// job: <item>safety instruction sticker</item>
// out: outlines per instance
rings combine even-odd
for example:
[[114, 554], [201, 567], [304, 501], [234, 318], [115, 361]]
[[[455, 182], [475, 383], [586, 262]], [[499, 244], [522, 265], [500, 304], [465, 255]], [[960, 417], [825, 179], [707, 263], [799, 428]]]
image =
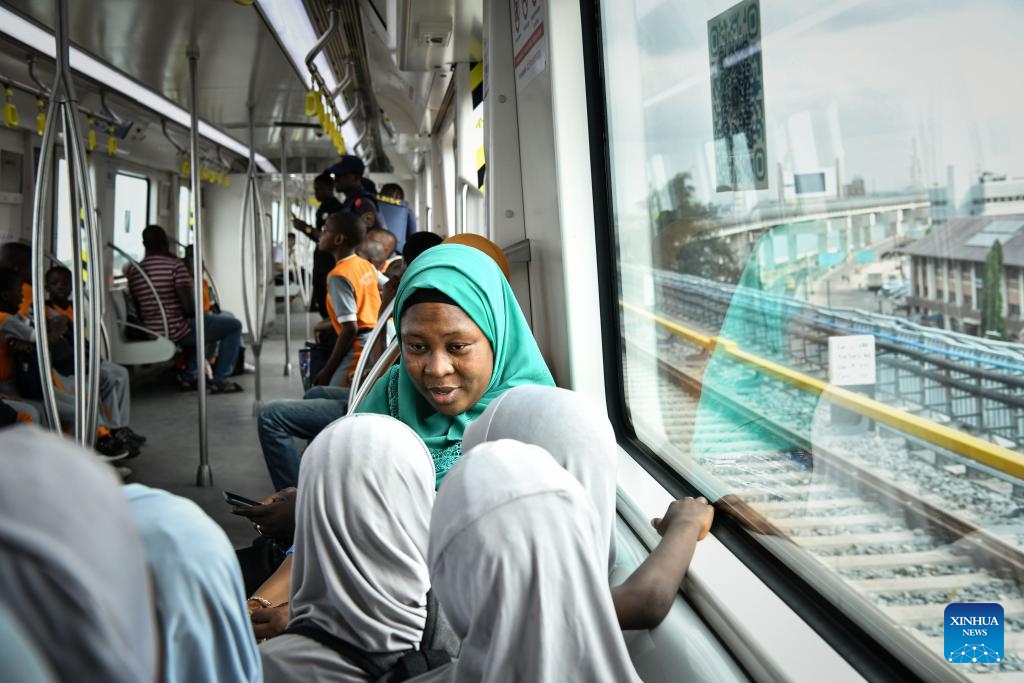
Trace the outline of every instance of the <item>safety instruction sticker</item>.
[[544, 0], [510, 0], [513, 40], [514, 65], [517, 90], [521, 90], [536, 76], [547, 68], [547, 42], [544, 21]]
[[837, 386], [856, 386], [873, 385], [876, 381], [875, 337], [871, 335], [830, 336], [828, 342], [829, 382]]

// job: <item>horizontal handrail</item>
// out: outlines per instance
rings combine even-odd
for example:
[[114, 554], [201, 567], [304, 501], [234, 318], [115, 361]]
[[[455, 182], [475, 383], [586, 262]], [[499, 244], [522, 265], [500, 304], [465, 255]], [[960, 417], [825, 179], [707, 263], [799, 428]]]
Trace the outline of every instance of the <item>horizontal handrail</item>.
[[620, 306], [625, 310], [648, 319], [692, 344], [710, 351], [718, 350], [731, 358], [761, 371], [806, 392], [819, 395], [832, 403], [958, 454], [972, 459], [1018, 478], [1024, 478], [1024, 455], [1013, 450], [890, 406], [869, 397], [837, 386], [740, 349], [736, 343], [723, 337], [704, 335], [665, 318], [620, 300]]

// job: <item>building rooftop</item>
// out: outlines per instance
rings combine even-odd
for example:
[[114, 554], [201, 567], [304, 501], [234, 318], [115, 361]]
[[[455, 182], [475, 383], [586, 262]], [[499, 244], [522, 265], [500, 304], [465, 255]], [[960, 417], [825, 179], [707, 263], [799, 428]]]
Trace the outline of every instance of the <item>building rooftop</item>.
[[901, 251], [910, 255], [974, 262], [984, 262], [989, 251], [996, 240], [1002, 243], [1004, 265], [1024, 267], [1024, 214], [1010, 214], [954, 218], [939, 226], [934, 227], [928, 235], [904, 247]]

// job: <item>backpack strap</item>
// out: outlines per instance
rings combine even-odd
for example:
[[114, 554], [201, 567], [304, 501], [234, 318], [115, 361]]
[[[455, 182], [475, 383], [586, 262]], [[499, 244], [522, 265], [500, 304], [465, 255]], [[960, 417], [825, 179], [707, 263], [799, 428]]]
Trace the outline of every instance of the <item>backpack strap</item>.
[[366, 673], [374, 680], [381, 678], [388, 670], [380, 666], [366, 653], [358, 648], [326, 631], [310, 621], [301, 621], [288, 627], [283, 633], [298, 635], [310, 638], [334, 651]]
[[435, 634], [439, 607], [436, 597], [431, 587], [426, 594], [426, 617], [423, 634], [421, 641], [419, 650], [422, 652], [427, 652], [433, 642]]

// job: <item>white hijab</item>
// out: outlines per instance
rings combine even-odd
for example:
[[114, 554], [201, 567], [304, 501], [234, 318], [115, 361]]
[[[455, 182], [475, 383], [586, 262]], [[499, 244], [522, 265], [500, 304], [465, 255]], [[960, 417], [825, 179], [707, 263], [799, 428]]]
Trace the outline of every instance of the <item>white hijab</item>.
[[5, 605], [61, 680], [143, 683], [155, 680], [157, 672], [157, 641], [154, 612], [144, 550], [128, 504], [112, 469], [68, 440], [32, 427], [5, 428], [0, 442], [0, 550], [0, 594]]
[[614, 431], [604, 411], [581, 395], [566, 389], [536, 385], [523, 385], [508, 390], [490, 404], [480, 417], [467, 427], [464, 434], [463, 450], [467, 451], [481, 443], [503, 439], [511, 439], [538, 446], [548, 451], [558, 463], [577, 479], [591, 498], [598, 516], [603, 545], [609, 549], [608, 568], [610, 574], [615, 562], [614, 537], [618, 452]]
[[124, 486], [146, 549], [155, 587], [157, 611], [160, 619], [164, 656], [163, 683], [257, 683], [262, 680], [260, 661], [247, 612], [242, 577], [234, 549], [224, 532], [206, 513], [190, 500], [138, 484]]
[[468, 452], [448, 475], [439, 490], [431, 520], [430, 569], [435, 592], [457, 635], [463, 638], [460, 657], [449, 665], [416, 679], [426, 681], [528, 681], [541, 683], [566, 681], [640, 681], [628, 656], [616, 618], [604, 570], [606, 554], [605, 538], [592, 504], [580, 484], [542, 448], [502, 439], [481, 445]]
[[[409, 427], [391, 417], [366, 413], [339, 418], [318, 435], [303, 455], [296, 508], [296, 531], [289, 622], [308, 621], [368, 653], [395, 653], [419, 646], [425, 622], [429, 576], [426, 561], [430, 514], [434, 499], [434, 471], [432, 457], [423, 442]], [[326, 647], [305, 636], [283, 635], [260, 645], [266, 680], [367, 681], [363, 672]]]

